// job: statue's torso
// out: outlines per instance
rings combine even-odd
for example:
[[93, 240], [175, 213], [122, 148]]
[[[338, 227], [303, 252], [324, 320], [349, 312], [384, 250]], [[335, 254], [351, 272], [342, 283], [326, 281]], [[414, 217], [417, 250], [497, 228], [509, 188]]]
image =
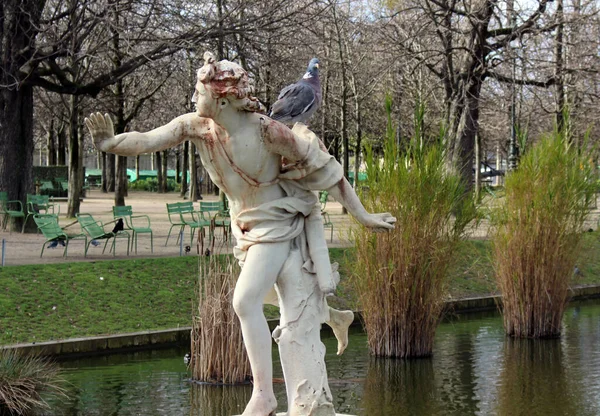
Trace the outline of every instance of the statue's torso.
[[212, 120], [209, 121], [201, 136], [192, 140], [196, 144], [204, 167], [213, 181], [228, 196], [232, 217], [242, 210], [255, 207], [261, 204], [284, 196], [284, 192], [277, 183], [277, 178], [280, 172], [281, 160], [280, 156], [269, 151], [262, 140], [260, 132], [260, 126], [255, 119], [250, 118], [251, 122], [247, 126], [231, 135]]

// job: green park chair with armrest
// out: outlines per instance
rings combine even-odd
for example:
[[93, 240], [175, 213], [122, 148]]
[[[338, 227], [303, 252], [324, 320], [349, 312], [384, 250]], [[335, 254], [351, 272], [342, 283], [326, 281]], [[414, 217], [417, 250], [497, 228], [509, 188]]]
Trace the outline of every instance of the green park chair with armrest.
[[151, 227], [150, 218], [146, 215], [133, 215], [132, 208], [129, 204], [126, 206], [113, 206], [113, 217], [116, 219], [120, 218], [124, 220], [124, 224], [125, 230], [130, 230], [132, 233], [131, 249], [133, 250], [135, 244], [135, 252], [137, 255], [137, 244], [138, 234], [150, 234], [151, 246], [151, 251], [153, 254], [153, 233]]
[[[166, 203], [168, 218], [171, 225], [168, 234], [165, 244], [167, 246], [170, 235], [173, 228], [179, 226], [180, 228], [178, 235], [177, 244], [182, 231], [183, 232], [186, 224], [181, 219], [180, 213], [183, 208], [180, 202], [175, 203]], [[193, 204], [192, 207], [193, 210]]]
[[[167, 203], [167, 209], [169, 217], [169, 220], [171, 224], [165, 245], [167, 244], [173, 227], [180, 226], [180, 235], [184, 230], [186, 226], [190, 227], [191, 232], [190, 247], [192, 244], [196, 229], [200, 229], [201, 236], [204, 236], [204, 227], [210, 227], [210, 221], [205, 220], [199, 215], [197, 215], [192, 202], [190, 201], [184, 201], [186, 202]], [[177, 241], [179, 243], [179, 235]]]
[[34, 214], [33, 218], [38, 228], [46, 239], [42, 247], [40, 256], [42, 258], [45, 247], [52, 242], [61, 242], [64, 246], [63, 257], [67, 257], [67, 252], [69, 241], [76, 239], [85, 239], [85, 246], [87, 249], [87, 236], [81, 233], [72, 235], [66, 234], [63, 229], [59, 226], [57, 217], [52, 214]]
[[58, 209], [59, 210], [55, 211], [56, 204], [50, 202], [49, 196], [45, 195], [36, 195], [28, 194], [26, 206], [27, 206], [27, 214], [25, 220], [23, 224], [22, 233], [24, 232], [25, 226], [29, 218], [30, 217], [36, 214], [53, 215], [57, 217], [60, 213], [60, 205], [58, 205]]
[[[2, 224], [2, 229], [6, 230], [9, 220], [15, 218], [21, 218], [25, 219], [25, 213], [23, 210], [23, 206], [21, 200], [8, 200], [7, 192], [3, 191], [0, 194], [0, 213], [3, 217]], [[9, 233], [11, 230], [9, 226]]]
[[209, 240], [211, 241], [211, 248], [214, 248], [215, 240], [215, 229], [218, 227], [223, 228], [225, 241], [227, 240], [231, 233], [230, 225], [231, 225], [228, 209], [227, 210], [223, 201], [200, 201], [200, 214], [204, 220], [208, 220], [211, 224], [209, 236]]
[[321, 212], [324, 212], [325, 210], [328, 198], [328, 191], [320, 191], [319, 194], [319, 200], [321, 207]]
[[324, 229], [326, 228], [330, 228], [330, 242], [332, 242], [333, 238], [333, 230], [334, 226], [330, 219], [329, 214], [326, 212], [321, 212], [321, 215], [323, 219], [323, 225]]
[[328, 198], [328, 191], [319, 191], [319, 200], [321, 207], [321, 215], [323, 219], [323, 228], [330, 228], [330, 243], [333, 239], [333, 230], [334, 226], [330, 219], [329, 214], [325, 210]]
[[129, 255], [130, 237], [129, 233], [126, 231], [121, 231], [114, 233], [112, 231], [106, 232], [104, 228], [104, 224], [100, 221], [96, 221], [91, 214], [85, 213], [80, 213], [75, 215], [82, 230], [88, 237], [89, 241], [87, 242], [84, 255], [86, 256], [91, 242], [95, 240], [106, 240], [103, 251], [104, 253], [109, 240], [112, 239], [111, 249], [113, 253], [113, 256], [116, 256], [116, 238], [127, 238], [127, 255]]

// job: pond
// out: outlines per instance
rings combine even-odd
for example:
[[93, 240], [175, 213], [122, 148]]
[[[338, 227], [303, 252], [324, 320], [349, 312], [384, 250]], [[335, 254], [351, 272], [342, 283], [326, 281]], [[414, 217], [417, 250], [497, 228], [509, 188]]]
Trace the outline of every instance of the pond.
[[[335, 339], [331, 336], [323, 338], [329, 352], [326, 358], [331, 387], [337, 411], [357, 415], [380, 416], [415, 415], [600, 415], [600, 301], [586, 301], [569, 307], [564, 317], [562, 338], [550, 340], [512, 340], [504, 336], [501, 319], [497, 313], [465, 315], [443, 322], [437, 330], [433, 358], [416, 360], [376, 359], [368, 356], [365, 333], [356, 331], [351, 334], [350, 345], [343, 356], [336, 357]], [[228, 416], [241, 413], [251, 394], [251, 386], [210, 386], [191, 383], [183, 359], [186, 350], [180, 348], [123, 354], [65, 361], [61, 363], [70, 385], [67, 399], [54, 405], [56, 415], [148, 416], [159, 415]], [[280, 406], [278, 411], [285, 411], [285, 387], [279, 380], [275, 386]], [[274, 377], [282, 377], [280, 368], [276, 368]]]

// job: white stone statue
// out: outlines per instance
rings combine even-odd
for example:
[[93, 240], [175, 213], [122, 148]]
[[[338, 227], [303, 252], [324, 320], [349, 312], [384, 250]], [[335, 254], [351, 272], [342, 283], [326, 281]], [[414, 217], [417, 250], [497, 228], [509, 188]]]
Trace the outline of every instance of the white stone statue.
[[[368, 214], [350, 185], [343, 177], [341, 165], [328, 154], [315, 134], [302, 124], [296, 124], [292, 130], [260, 113], [262, 106], [252, 93], [247, 74], [239, 65], [228, 61], [216, 62], [211, 53], [204, 53], [205, 65], [199, 70], [194, 99], [198, 112], [181, 115], [165, 125], [145, 133], [131, 132], [115, 136], [110, 116], [95, 113], [85, 120], [97, 148], [101, 151], [130, 156], [163, 150], [189, 139], [197, 146], [203, 164], [214, 182], [229, 199], [232, 229], [237, 242], [234, 252], [242, 267], [233, 298], [234, 308], [239, 318], [253, 376], [253, 394], [242, 416], [274, 416], [277, 405], [273, 391], [272, 378], [271, 336], [263, 311], [263, 302], [280, 304], [281, 320], [273, 335], [279, 346], [288, 399], [288, 416], [335, 415], [324, 360], [325, 349], [319, 338], [320, 325], [326, 321], [333, 328], [338, 341], [338, 353], [342, 353], [347, 343], [347, 329], [353, 318], [351, 311], [337, 311], [328, 307], [324, 297], [334, 289], [338, 275], [335, 267], [331, 267], [321, 220], [318, 199], [313, 191], [326, 190], [361, 223], [377, 231], [393, 228], [394, 218], [388, 214]], [[271, 293], [275, 287], [277, 298]]]

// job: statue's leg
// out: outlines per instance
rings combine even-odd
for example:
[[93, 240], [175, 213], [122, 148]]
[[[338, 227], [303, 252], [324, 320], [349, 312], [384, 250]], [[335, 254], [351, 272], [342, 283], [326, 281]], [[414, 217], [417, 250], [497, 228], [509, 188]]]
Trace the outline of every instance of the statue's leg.
[[282, 267], [288, 256], [289, 250], [289, 241], [279, 243], [265, 243], [254, 245], [249, 249], [234, 292], [233, 303], [234, 308], [240, 320], [244, 342], [251, 366], [253, 377], [253, 391], [251, 399], [242, 416], [263, 416], [274, 415], [277, 405], [273, 391], [272, 376], [271, 335], [263, 311], [263, 300], [268, 292], [273, 286]]
[[288, 258], [278, 278], [276, 288], [279, 296], [281, 315], [280, 325], [273, 331], [273, 336], [279, 345], [280, 356], [285, 379], [288, 402], [287, 416], [335, 416], [331, 393], [328, 384], [324, 358], [325, 354], [325, 347], [320, 339], [320, 325], [327, 319], [328, 311], [323, 294], [314, 275], [302, 271], [302, 257], [299, 250], [291, 250]]

